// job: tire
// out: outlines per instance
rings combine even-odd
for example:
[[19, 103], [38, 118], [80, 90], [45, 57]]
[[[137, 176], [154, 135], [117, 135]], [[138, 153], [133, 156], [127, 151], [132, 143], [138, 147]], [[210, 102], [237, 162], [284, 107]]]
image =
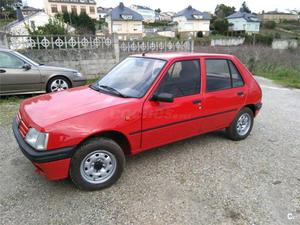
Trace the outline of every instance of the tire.
[[78, 149], [73, 156], [71, 160], [69, 172], [70, 177], [74, 184], [80, 189], [90, 191], [97, 190], [109, 187], [117, 181], [120, 177], [124, 169], [125, 163], [125, 158], [124, 153], [120, 146], [114, 141], [110, 139], [106, 138], [94, 138], [81, 145]]
[[46, 89], [47, 93], [55, 92], [65, 90], [71, 88], [71, 84], [69, 80], [66, 78], [62, 76], [57, 76], [55, 77], [50, 79], [47, 84]]
[[[254, 121], [254, 117], [253, 112], [250, 108], [246, 107], [241, 109], [234, 119], [231, 124], [227, 129], [226, 127], [226, 136], [230, 139], [235, 141], [239, 141], [244, 139], [248, 137], [251, 132], [253, 125]], [[246, 122], [248, 119], [249, 124]], [[244, 126], [244, 130], [243, 128]]]

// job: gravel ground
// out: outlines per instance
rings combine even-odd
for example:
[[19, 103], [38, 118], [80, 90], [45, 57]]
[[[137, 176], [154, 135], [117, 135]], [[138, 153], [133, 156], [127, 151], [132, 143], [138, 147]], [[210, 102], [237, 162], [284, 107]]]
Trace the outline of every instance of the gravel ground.
[[109, 189], [95, 192], [85, 192], [77, 190], [69, 180], [54, 182], [48, 181], [35, 173], [31, 164], [22, 154], [19, 150], [13, 136], [10, 125], [12, 119], [17, 112], [18, 104], [9, 102], [1, 103], [0, 128], [0, 175], [1, 179], [0, 198], [0, 224], [141, 224], [268, 224], [281, 225], [300, 224], [300, 90], [282, 88], [265, 79], [259, 78], [264, 93], [263, 108], [260, 115], [256, 119], [252, 133], [245, 141], [235, 142], [225, 139], [223, 130], [193, 138], [149, 151], [127, 159], [126, 169], [119, 181]]

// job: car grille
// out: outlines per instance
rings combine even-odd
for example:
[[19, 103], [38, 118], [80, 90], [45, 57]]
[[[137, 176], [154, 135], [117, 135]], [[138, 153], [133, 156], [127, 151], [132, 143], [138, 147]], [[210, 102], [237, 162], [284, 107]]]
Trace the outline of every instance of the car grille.
[[24, 139], [24, 137], [25, 137], [27, 133], [29, 128], [28, 127], [22, 119], [20, 113], [18, 113], [16, 120], [17, 120], [18, 128], [20, 132]]

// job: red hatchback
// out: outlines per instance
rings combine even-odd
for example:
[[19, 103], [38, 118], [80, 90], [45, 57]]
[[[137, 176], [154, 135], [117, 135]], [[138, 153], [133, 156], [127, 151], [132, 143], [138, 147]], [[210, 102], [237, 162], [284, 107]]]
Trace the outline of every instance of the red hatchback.
[[253, 125], [253, 119], [261, 108], [262, 91], [250, 72], [246, 68], [236, 57], [230, 55], [187, 53], [166, 53], [164, 54], [147, 54], [130, 56], [117, 65], [104, 77], [92, 85], [75, 88], [61, 92], [34, 97], [22, 102], [17, 116], [13, 123], [13, 130], [17, 141], [24, 155], [32, 161], [38, 172], [44, 175], [51, 180], [70, 178], [80, 189], [94, 190], [110, 186], [119, 179], [125, 165], [125, 155], [133, 155], [143, 151], [193, 136], [225, 128], [227, 136], [234, 141], [245, 139], [250, 133]]

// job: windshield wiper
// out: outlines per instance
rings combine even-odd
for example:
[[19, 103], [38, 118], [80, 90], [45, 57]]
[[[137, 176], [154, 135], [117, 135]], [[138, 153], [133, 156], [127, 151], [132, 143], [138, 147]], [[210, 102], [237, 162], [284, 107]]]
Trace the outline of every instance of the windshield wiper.
[[114, 93], [115, 94], [123, 98], [126, 98], [130, 97], [123, 94], [116, 89], [112, 87], [104, 85], [99, 85], [98, 89], [100, 87], [102, 89], [104, 89]]
[[100, 91], [100, 89], [97, 85], [93, 84], [89, 85], [90, 88], [96, 91]]

